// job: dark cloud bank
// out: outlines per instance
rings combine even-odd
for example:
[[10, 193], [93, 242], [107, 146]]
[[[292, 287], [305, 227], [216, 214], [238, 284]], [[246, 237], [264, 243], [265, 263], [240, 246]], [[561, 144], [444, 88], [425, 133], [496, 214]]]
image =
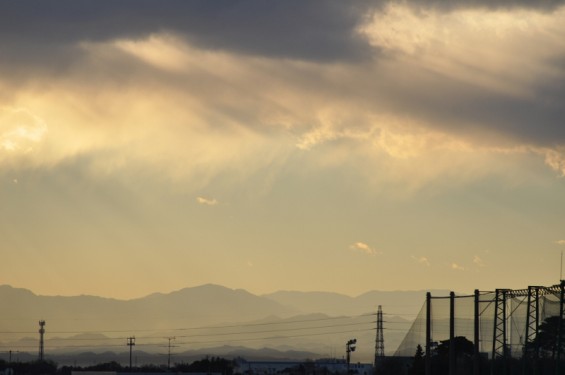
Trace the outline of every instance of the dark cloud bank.
[[[16, 49], [9, 52], [16, 53], [28, 47], [40, 45], [74, 44], [81, 41], [102, 41], [120, 38], [140, 38], [152, 33], [166, 31], [182, 34], [201, 47], [224, 49], [268, 56], [295, 58], [310, 60], [348, 60], [366, 57], [375, 52], [363, 38], [356, 33], [356, 29], [366, 18], [385, 4], [384, 0], [371, 1], [365, 0], [350, 1], [338, 0], [282, 0], [278, 1], [260, 0], [119, 0], [1, 0], [0, 5], [0, 40], [4, 48], [11, 46]], [[500, 8], [521, 7], [538, 8], [544, 11], [553, 9], [564, 1], [523, 1], [519, 0], [479, 1], [422, 1], [409, 1], [412, 6], [440, 8], [448, 11], [459, 7]]]
[[[387, 1], [307, 0], [219, 0], [215, 1], [203, 0], [60, 0], [54, 1], [0, 0], [0, 71], [5, 76], [11, 69], [29, 72], [38, 67], [56, 70], [76, 62], [82, 52], [75, 47], [82, 41], [101, 42], [124, 38], [143, 38], [153, 33], [170, 32], [185, 38], [192, 44], [207, 49], [221, 49], [237, 53], [320, 62], [353, 62], [378, 57], [379, 52], [355, 30], [384, 5]], [[393, 93], [395, 104], [404, 112], [415, 117], [422, 116], [443, 124], [450, 122], [457, 124], [469, 123], [539, 145], [552, 146], [565, 144], [565, 91], [563, 82], [544, 82], [535, 87], [537, 97], [532, 100], [524, 100], [458, 86], [458, 83], [448, 82], [449, 88], [444, 92], [433, 87]], [[414, 7], [425, 7], [448, 12], [461, 7], [487, 9], [535, 8], [542, 12], [551, 12], [565, 1], [490, 1], [415, 1], [406, 2]]]
[[182, 35], [198, 46], [213, 49], [224, 49], [238, 52], [277, 57], [297, 58], [311, 60], [329, 60], [358, 58], [367, 53], [368, 44], [353, 32], [361, 19], [370, 13], [371, 5], [365, 1], [354, 2], [331, 0], [321, 2], [304, 0], [267, 1], [253, 0], [223, 0], [217, 1], [195, 0], [188, 1], [174, 0], [161, 0], [157, 1], [137, 0], [106, 1], [94, 0], [23, 1], [2, 1], [0, 16], [0, 33], [3, 45], [37, 45], [74, 44], [81, 41], [103, 41], [121, 38], [141, 38], [155, 32], [171, 32]]

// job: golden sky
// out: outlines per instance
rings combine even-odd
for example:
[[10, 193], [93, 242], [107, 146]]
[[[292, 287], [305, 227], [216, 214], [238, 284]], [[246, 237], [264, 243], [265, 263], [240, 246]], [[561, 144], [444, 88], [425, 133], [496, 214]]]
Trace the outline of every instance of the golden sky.
[[437, 288], [467, 291], [555, 284], [558, 280], [560, 253], [565, 247], [565, 8], [560, 2], [484, 1], [447, 5], [434, 1], [218, 1], [148, 1], [94, 2], [64, 0], [31, 5], [26, 1], [0, 2], [0, 278], [0, 283], [31, 289], [38, 294], [63, 295], [91, 294], [127, 299], [211, 282], [260, 294], [280, 290], [323, 290], [355, 295], [373, 289], [385, 290]]

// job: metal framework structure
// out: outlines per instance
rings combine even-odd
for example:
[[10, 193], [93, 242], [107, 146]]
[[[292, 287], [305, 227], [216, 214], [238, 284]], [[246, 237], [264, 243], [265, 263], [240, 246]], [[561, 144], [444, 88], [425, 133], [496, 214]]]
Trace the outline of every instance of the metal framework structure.
[[560, 356], [563, 350], [564, 341], [563, 336], [565, 328], [561, 325], [564, 318], [563, 307], [565, 303], [565, 281], [561, 281], [560, 283], [549, 287], [537, 286], [530, 286], [526, 289], [512, 290], [506, 289], [504, 290], [500, 289], [496, 291], [495, 336], [495, 340], [493, 340], [493, 358], [501, 358], [505, 360], [509, 357], [508, 346], [505, 344], [507, 339], [506, 322], [510, 314], [506, 314], [507, 299], [519, 297], [525, 298], [526, 304], [526, 314], [525, 331], [523, 341], [523, 354], [522, 356], [524, 373], [528, 373], [529, 364], [533, 364], [534, 374], [536, 367], [536, 363], [540, 356], [540, 350], [536, 338], [539, 332], [540, 320], [542, 315], [541, 306], [541, 300], [543, 296], [553, 295], [558, 301], [560, 307], [559, 318], [559, 325], [557, 334], [556, 351], [555, 355], [556, 363], [556, 369], [559, 369]]
[[530, 347], [533, 343], [539, 328], [539, 323], [540, 313], [539, 309], [540, 305], [540, 293], [542, 293], [544, 289], [538, 286], [528, 286], [527, 307], [527, 321], [525, 335], [525, 354], [533, 352], [536, 358], [539, 355], [538, 348]]
[[[494, 303], [491, 362], [491, 375], [508, 374], [508, 360], [511, 354], [509, 342], [508, 322], [516, 310], [509, 311], [508, 307], [511, 299], [518, 298], [519, 304], [526, 303], [525, 330], [524, 335], [521, 339], [522, 351], [523, 374], [537, 374], [537, 362], [540, 358], [540, 349], [536, 338], [539, 332], [540, 322], [544, 315], [542, 303], [542, 297], [550, 297], [551, 302], [560, 304], [558, 316], [555, 310], [552, 314], [559, 317], [556, 335], [555, 349], [553, 355], [555, 374], [560, 374], [563, 367], [562, 362], [565, 346], [565, 279], [559, 284], [547, 287], [539, 286], [530, 286], [526, 289], [515, 290], [509, 289], [496, 289], [494, 293], [494, 300], [488, 303]], [[480, 333], [480, 322], [481, 318], [479, 308], [481, 291], [475, 290], [474, 299], [474, 350], [473, 375], [480, 375], [480, 361], [479, 344], [481, 340]], [[432, 297], [430, 293], [426, 294], [426, 362], [425, 371], [427, 375], [431, 375], [431, 359], [433, 355], [431, 351], [432, 337], [431, 314], [432, 299], [445, 298], [447, 297]], [[450, 331], [450, 341], [454, 339], [455, 309], [454, 301], [456, 297], [452, 291], [449, 296], [450, 302], [449, 327]], [[450, 353], [449, 365], [451, 374], [455, 374], [455, 360], [452, 353]], [[464, 298], [473, 296], [460, 296]], [[494, 292], [482, 292], [490, 294]]]
[[384, 351], [383, 320], [382, 306], [380, 305], [378, 306], [377, 317], [376, 342], [375, 347], [375, 356], [374, 361], [375, 367], [380, 360], [385, 357]]
[[495, 296], [495, 306], [494, 323], [493, 338], [492, 359], [497, 359], [499, 358], [506, 359], [508, 354], [507, 331], [507, 299], [512, 290], [506, 289], [496, 289]]

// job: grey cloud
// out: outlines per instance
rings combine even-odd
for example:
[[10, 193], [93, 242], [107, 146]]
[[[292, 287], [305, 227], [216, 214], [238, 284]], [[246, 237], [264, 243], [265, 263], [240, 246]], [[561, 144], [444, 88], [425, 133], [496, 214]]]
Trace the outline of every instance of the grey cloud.
[[202, 47], [271, 56], [316, 60], [356, 59], [368, 55], [371, 48], [354, 30], [371, 10], [370, 4], [365, 1], [352, 2], [335, 0], [321, 2], [306, 0], [265, 1], [253, 0], [228, 0], [218, 1], [194, 0], [190, 1], [172, 0], [123, 0], [119, 1], [77, 0], [39, 1], [18, 0], [14, 1], [2, 1], [0, 7], [0, 38], [3, 48], [19, 45], [19, 50], [10, 50], [25, 57], [24, 49], [57, 44], [74, 44], [81, 41], [101, 41], [119, 38], [135, 38], [162, 31], [168, 31], [184, 35], [192, 42]]
[[565, 118], [565, 91], [562, 85], [556, 84], [539, 87], [534, 98], [520, 98], [491, 92], [467, 86], [462, 86], [455, 82], [447, 82], [442, 86], [427, 86], [427, 91], [421, 91], [409, 93], [397, 93], [403, 98], [398, 101], [404, 112], [419, 118], [425, 118], [436, 127], [444, 131], [468, 137], [477, 137], [487, 144], [491, 142], [498, 144], [503, 144], [507, 141], [546, 146], [551, 147], [565, 144], [565, 128], [562, 123]]
[[[273, 57], [312, 60], [317, 62], [362, 60], [374, 54], [375, 50], [355, 29], [383, 5], [386, 1], [308, 0], [213, 0], [121, 0], [117, 1], [103, 0], [0, 0], [0, 65], [19, 66], [33, 65], [35, 69], [49, 69], [50, 73], [64, 71], [69, 65], [80, 62], [81, 51], [75, 46], [82, 41], [104, 41], [122, 38], [139, 38], [158, 32], [171, 32], [181, 35], [200, 47]], [[536, 83], [534, 99], [524, 99], [491, 92], [442, 77], [430, 78], [424, 89], [409, 84], [397, 87], [394, 77], [388, 79], [388, 87], [383, 87], [382, 80], [388, 78], [377, 75], [364, 78], [353, 87], [343, 87], [343, 81], [328, 87], [337, 97], [349, 91], [352, 100], [365, 101], [368, 107], [390, 109], [416, 117], [423, 118], [450, 133], [476, 132], [477, 127], [487, 132], [548, 146], [565, 143], [565, 128], [562, 123], [565, 116], [565, 89], [562, 81]], [[536, 8], [542, 11], [551, 11], [564, 1], [485, 0], [468, 2], [458, 1], [412, 0], [407, 3], [418, 6], [449, 10], [459, 7], [498, 9], [503, 8]], [[564, 61], [555, 61], [556, 70], [563, 71]], [[322, 87], [322, 83], [312, 80], [312, 86]], [[19, 74], [25, 75], [30, 72], [24, 68]], [[303, 77], [305, 82], [312, 77]]]
[[417, 7], [441, 9], [447, 11], [461, 9], [474, 9], [497, 10], [522, 9], [533, 9], [544, 12], [551, 11], [563, 5], [565, 1], [561, 0], [529, 1], [531, 0], [480, 0], [458, 1], [430, 0], [409, 0], [408, 3]]
[[[276, 57], [282, 57], [321, 61], [350, 60], [363, 59], [376, 52], [355, 30], [369, 16], [385, 4], [387, 0], [357, 0], [353, 1], [331, 0], [320, 1], [310, 0], [284, 0], [278, 1], [256, 0], [192, 0], [188, 1], [178, 0], [59, 0], [55, 1], [21, 0], [0, 0], [0, 47], [3, 55], [10, 54], [13, 58], [24, 57], [40, 47], [71, 45], [81, 41], [102, 41], [120, 38], [135, 38], [162, 31], [168, 31], [184, 35], [193, 43], [205, 48], [218, 49]], [[465, 7], [499, 8], [518, 7], [527, 7], [550, 11], [564, 1], [552, 0], [537, 2], [518, 0], [478, 0], [469, 2], [428, 0], [413, 0], [408, 2], [416, 6], [450, 9]]]

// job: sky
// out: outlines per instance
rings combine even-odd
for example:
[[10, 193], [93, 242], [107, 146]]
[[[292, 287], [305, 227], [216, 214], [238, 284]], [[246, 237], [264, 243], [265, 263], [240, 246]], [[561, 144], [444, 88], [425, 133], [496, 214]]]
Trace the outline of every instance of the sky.
[[560, 277], [560, 255], [565, 247], [565, 6], [562, 1], [479, 0], [466, 2], [423, 0], [390, 1], [240, 0], [123, 0], [118, 2], [88, 0], [30, 1], [0, 1], [0, 282], [46, 295], [91, 295], [128, 299], [210, 283], [262, 294], [279, 290], [332, 291], [354, 296], [370, 290], [418, 290], [436, 288], [465, 292], [557, 284]]

